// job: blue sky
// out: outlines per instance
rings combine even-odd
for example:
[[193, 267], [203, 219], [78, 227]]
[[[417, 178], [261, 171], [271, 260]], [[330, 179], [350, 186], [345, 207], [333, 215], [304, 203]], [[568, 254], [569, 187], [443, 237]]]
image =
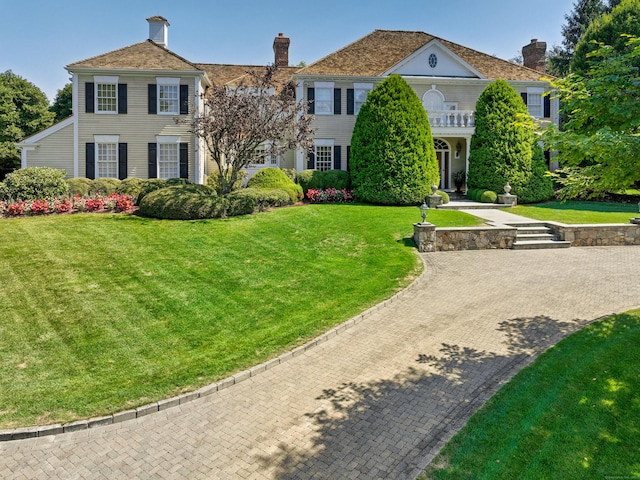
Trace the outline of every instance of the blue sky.
[[112, 0], [106, 3], [83, 0], [0, 0], [2, 23], [0, 30], [0, 71], [10, 70], [35, 84], [45, 92], [51, 101], [68, 80], [65, 65], [145, 40], [148, 36], [147, 17], [160, 14], [169, 20], [169, 49], [191, 61], [207, 63], [264, 64], [273, 62], [272, 40], [280, 32], [291, 38], [289, 57], [291, 64], [310, 63], [377, 29], [389, 29], [423, 31], [504, 59], [513, 58], [533, 37], [547, 42], [548, 48], [562, 41], [560, 30], [566, 14], [572, 10], [573, 0], [539, 0], [532, 2], [517, 0], [421, 0], [369, 1], [326, 0], [319, 2], [280, 0], [272, 2], [249, 0], [232, 2], [226, 1], [183, 2], [164, 0]]

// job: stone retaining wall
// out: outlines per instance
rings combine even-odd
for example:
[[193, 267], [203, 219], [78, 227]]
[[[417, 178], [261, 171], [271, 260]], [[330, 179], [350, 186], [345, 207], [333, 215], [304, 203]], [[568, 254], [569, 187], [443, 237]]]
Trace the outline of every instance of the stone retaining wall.
[[414, 240], [420, 252], [495, 249], [511, 249], [516, 237], [516, 227], [476, 227], [436, 228], [435, 225], [416, 223], [414, 227]]
[[640, 245], [640, 225], [632, 224], [621, 224], [569, 225], [553, 222], [544, 222], [559, 240], [570, 241], [572, 246], [606, 246], [629, 245]]

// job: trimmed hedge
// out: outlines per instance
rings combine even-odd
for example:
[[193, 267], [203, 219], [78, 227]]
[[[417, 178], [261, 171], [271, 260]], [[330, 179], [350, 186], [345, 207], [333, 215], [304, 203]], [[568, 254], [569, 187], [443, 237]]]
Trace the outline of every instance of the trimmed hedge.
[[89, 195], [96, 195], [107, 196], [115, 192], [117, 188], [120, 184], [121, 180], [114, 178], [97, 178], [92, 181], [89, 190]]
[[136, 202], [139, 206], [144, 197], [150, 193], [160, 189], [168, 187], [166, 180], [159, 179], [154, 179], [144, 180], [138, 195], [136, 199]]
[[73, 196], [78, 195], [82, 197], [89, 195], [89, 191], [93, 180], [86, 178], [79, 177], [77, 178], [71, 178], [66, 180], [69, 187], [69, 194]]
[[304, 170], [299, 172], [296, 178], [297, 183], [301, 186], [305, 195], [309, 189], [320, 190], [325, 190], [329, 188], [334, 188], [338, 190], [348, 189], [350, 185], [350, 177], [348, 172], [341, 170], [329, 170], [325, 171], [313, 170]]
[[215, 218], [220, 218], [226, 214], [228, 203], [227, 199], [217, 196], [211, 187], [204, 185], [185, 184], [157, 189], [146, 194], [140, 202], [140, 215], [156, 218], [185, 220]]
[[281, 189], [287, 192], [293, 204], [299, 201], [303, 198], [303, 190], [301, 186], [293, 182], [283, 171], [278, 168], [271, 167], [260, 170], [249, 179], [247, 186], [251, 188]]
[[137, 199], [142, 187], [144, 180], [137, 178], [127, 178], [122, 180], [120, 184], [116, 187], [116, 193], [130, 195], [134, 198], [134, 202]]
[[5, 177], [4, 186], [7, 196], [15, 200], [36, 200], [61, 198], [69, 195], [69, 187], [65, 179], [65, 171], [48, 167], [30, 167], [28, 168], [16, 170], [10, 173]]
[[[263, 211], [269, 208], [278, 207], [289, 205], [292, 203], [289, 195], [285, 190], [279, 189], [253, 188], [249, 187], [231, 193], [228, 197], [230, 200], [238, 197], [251, 197], [255, 202], [255, 208], [258, 211]], [[230, 212], [228, 216], [232, 216]]]

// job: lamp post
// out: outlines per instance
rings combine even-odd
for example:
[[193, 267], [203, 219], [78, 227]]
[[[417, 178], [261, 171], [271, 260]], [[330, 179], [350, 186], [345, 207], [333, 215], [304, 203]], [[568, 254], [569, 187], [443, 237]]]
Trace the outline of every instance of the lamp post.
[[422, 221], [423, 224], [425, 224], [428, 213], [429, 208], [426, 202], [426, 200], [424, 200], [422, 204], [419, 208], [421, 213]]

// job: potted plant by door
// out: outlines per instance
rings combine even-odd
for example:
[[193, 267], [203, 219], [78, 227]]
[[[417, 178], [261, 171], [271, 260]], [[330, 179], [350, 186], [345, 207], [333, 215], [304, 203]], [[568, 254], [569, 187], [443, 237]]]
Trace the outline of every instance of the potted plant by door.
[[465, 182], [465, 172], [464, 170], [460, 170], [454, 174], [454, 183], [456, 187], [456, 193], [460, 194], [462, 193], [461, 189]]

